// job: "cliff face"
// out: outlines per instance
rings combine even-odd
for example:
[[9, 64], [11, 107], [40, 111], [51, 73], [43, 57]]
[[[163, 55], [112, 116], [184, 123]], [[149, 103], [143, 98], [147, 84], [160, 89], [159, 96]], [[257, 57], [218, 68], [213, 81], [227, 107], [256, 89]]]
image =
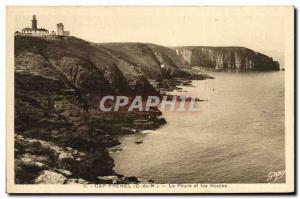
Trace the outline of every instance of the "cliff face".
[[165, 47], [153, 44], [137, 43], [103, 43], [101, 44], [97, 44], [98, 47], [103, 47], [109, 49], [113, 54], [117, 54], [121, 59], [126, 60], [126, 62], [130, 63], [140, 70], [147, 78], [152, 79], [158, 80], [171, 78], [180, 76], [185, 75], [185, 72], [180, 69], [184, 65], [184, 61], [182, 57], [176, 55], [176, 54], [172, 49]]
[[114, 165], [113, 159], [109, 155], [107, 148], [118, 145], [117, 135], [137, 132], [141, 129], [156, 129], [165, 122], [162, 118], [156, 118], [161, 113], [157, 110], [146, 112], [100, 112], [99, 107], [99, 97], [105, 95], [129, 95], [127, 96], [154, 94], [159, 94], [140, 70], [135, 66], [125, 60], [118, 58], [118, 54], [113, 53], [105, 48], [95, 46], [85, 41], [72, 37], [59, 37], [51, 39], [44, 38], [15, 36], [15, 43], [15, 137], [15, 180], [16, 184], [45, 183], [104, 183], [112, 179], [101, 178], [101, 176], [110, 176], [119, 183], [125, 183], [131, 180], [137, 182], [136, 178], [128, 179], [115, 173], [113, 169]]
[[[96, 47], [85, 41], [74, 37], [63, 37], [52, 40], [48, 40], [44, 38], [24, 37], [15, 37], [15, 67], [17, 73], [28, 73], [58, 80], [62, 82], [70, 88], [83, 92], [103, 95], [104, 94], [120, 94], [125, 95], [157, 93], [145, 77], [143, 73], [135, 66], [119, 58], [106, 49], [100, 47]], [[146, 93], [141, 93], [142, 89]]]
[[174, 48], [176, 54], [183, 58], [188, 65], [195, 66], [199, 66], [218, 69], [226, 69], [249, 70], [279, 70], [280, 68], [279, 63], [271, 58], [265, 55], [246, 48], [240, 47], [204, 47], [198, 46], [200, 47], [178, 47]]

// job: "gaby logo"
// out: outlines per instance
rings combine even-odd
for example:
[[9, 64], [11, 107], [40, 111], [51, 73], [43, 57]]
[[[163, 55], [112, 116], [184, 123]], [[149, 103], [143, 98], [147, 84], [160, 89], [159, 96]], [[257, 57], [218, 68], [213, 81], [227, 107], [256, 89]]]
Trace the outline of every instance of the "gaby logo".
[[128, 112], [129, 111], [149, 111], [153, 108], [157, 108], [164, 112], [167, 108], [171, 111], [183, 112], [186, 111], [195, 112], [200, 110], [196, 106], [196, 97], [176, 96], [164, 96], [160, 97], [156, 96], [148, 96], [146, 100], [141, 97], [143, 96], [135, 96], [133, 99], [126, 96], [104, 96], [100, 101], [100, 110], [104, 112], [114, 111], [118, 111], [122, 108], [126, 108]]

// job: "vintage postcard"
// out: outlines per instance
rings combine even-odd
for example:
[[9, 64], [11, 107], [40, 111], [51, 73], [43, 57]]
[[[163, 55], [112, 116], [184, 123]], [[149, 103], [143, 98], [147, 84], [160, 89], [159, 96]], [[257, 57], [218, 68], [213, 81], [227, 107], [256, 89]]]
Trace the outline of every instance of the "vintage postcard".
[[7, 29], [7, 193], [150, 193], [290, 193], [294, 191], [294, 7], [288, 7], [100, 7], [68, 6], [44, 7], [8, 6], [6, 11]]

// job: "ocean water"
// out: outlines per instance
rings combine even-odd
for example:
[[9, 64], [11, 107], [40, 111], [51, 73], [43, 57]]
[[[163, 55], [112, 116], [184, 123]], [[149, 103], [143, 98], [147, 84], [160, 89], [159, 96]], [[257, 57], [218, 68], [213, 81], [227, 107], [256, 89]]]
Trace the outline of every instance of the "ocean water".
[[[197, 102], [197, 106], [201, 111], [192, 113], [182, 112], [172, 112], [164, 111], [163, 116], [169, 123], [155, 131], [148, 131], [139, 134], [119, 137], [124, 151], [112, 154], [116, 164], [115, 169], [118, 173], [128, 176], [136, 176], [141, 178], [153, 180], [157, 183], [266, 183], [270, 172], [285, 171], [285, 149], [284, 112], [284, 71], [278, 72], [250, 72], [246, 73], [230, 72], [207, 72], [216, 79], [193, 81], [194, 87], [182, 87], [184, 92], [173, 92], [171, 94], [192, 95], [207, 101]], [[282, 178], [275, 182], [284, 182], [286, 178]], [[136, 144], [135, 141], [143, 141], [143, 144]]]

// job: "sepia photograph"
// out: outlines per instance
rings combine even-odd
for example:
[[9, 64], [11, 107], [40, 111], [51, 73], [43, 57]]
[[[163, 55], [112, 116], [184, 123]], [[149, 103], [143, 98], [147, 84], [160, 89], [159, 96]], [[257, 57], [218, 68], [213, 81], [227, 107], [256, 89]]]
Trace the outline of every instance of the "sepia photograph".
[[294, 8], [290, 6], [183, 7], [161, 6], [142, 7], [126, 6], [115, 7], [79, 6], [8, 6], [6, 10], [7, 80], [7, 193], [14, 193], [288, 193], [294, 191]]

